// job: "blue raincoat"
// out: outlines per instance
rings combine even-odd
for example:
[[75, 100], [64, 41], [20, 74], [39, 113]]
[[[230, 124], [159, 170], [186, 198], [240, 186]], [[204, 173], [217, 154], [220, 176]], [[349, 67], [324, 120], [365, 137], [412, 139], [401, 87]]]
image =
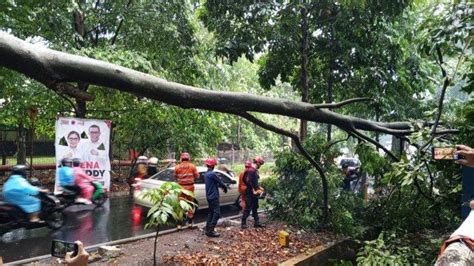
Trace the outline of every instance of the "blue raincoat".
[[74, 173], [72, 168], [71, 167], [63, 166], [58, 169], [59, 182], [61, 186], [69, 186], [74, 185]]
[[39, 188], [31, 185], [26, 179], [19, 175], [11, 175], [3, 187], [3, 193], [4, 201], [10, 204], [16, 205], [21, 208], [24, 212], [29, 213], [39, 212], [41, 205], [40, 200], [33, 195], [39, 195]]

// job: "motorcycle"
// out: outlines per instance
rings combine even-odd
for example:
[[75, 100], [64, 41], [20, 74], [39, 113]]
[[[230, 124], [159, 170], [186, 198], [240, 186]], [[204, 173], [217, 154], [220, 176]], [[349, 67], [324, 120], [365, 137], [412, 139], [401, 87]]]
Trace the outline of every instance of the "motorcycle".
[[[63, 187], [63, 192], [57, 195], [58, 198], [66, 208], [72, 205], [78, 204], [79, 205], [85, 205], [85, 203], [81, 202], [76, 202], [76, 200], [80, 194], [80, 189], [73, 189], [70, 187]], [[94, 190], [91, 202], [97, 207], [99, 207], [103, 205], [107, 199], [107, 195], [102, 186], [101, 183], [97, 182], [92, 182], [90, 183], [94, 186]]]
[[56, 230], [62, 227], [65, 223], [66, 217], [63, 211], [64, 208], [60, 201], [53, 194], [41, 192], [37, 196], [41, 201], [41, 208], [39, 218], [45, 222], [30, 222], [29, 215], [16, 205], [13, 205], [3, 201], [0, 201], [0, 236], [4, 237], [8, 232], [18, 229], [30, 229], [48, 226], [50, 229]]

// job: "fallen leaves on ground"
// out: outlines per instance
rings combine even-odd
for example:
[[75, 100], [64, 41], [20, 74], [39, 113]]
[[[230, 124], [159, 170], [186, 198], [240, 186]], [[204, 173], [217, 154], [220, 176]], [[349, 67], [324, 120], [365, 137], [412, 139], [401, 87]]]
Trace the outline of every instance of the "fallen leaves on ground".
[[265, 265], [275, 265], [299, 254], [305, 253], [310, 249], [322, 245], [328, 238], [334, 240], [334, 235], [329, 236], [327, 233], [304, 233], [300, 234], [290, 233], [290, 244], [288, 248], [284, 248], [280, 247], [278, 239], [278, 232], [284, 228], [282, 224], [273, 224], [265, 228], [259, 229], [248, 229], [242, 230], [236, 227], [228, 228], [219, 231], [222, 237], [216, 238], [209, 238], [205, 239], [201, 250], [188, 253], [180, 253], [172, 255], [165, 255], [161, 258], [165, 264], [222, 265], [246, 265], [250, 264]]

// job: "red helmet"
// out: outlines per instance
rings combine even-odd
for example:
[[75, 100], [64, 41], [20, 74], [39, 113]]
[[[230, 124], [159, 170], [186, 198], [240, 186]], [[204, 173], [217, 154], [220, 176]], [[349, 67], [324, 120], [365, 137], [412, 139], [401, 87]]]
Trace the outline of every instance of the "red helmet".
[[216, 159], [212, 158], [209, 158], [205, 160], [205, 165], [212, 167], [214, 167], [217, 163]]
[[188, 160], [190, 160], [190, 156], [188, 152], [183, 152], [182, 154], [181, 152], [180, 159], [181, 161]]
[[244, 165], [246, 169], [247, 168], [250, 168], [252, 166], [252, 162], [248, 160], [247, 160]]
[[265, 161], [264, 160], [261, 156], [256, 156], [254, 160], [255, 163], [259, 165], [263, 165]]

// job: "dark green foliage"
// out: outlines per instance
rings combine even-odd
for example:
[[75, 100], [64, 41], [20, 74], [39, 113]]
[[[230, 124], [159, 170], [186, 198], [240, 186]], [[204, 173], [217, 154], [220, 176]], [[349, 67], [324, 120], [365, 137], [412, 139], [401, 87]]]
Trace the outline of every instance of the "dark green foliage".
[[402, 232], [391, 232], [381, 233], [376, 240], [366, 241], [364, 246], [358, 253], [357, 263], [360, 265], [433, 265], [437, 254], [433, 251], [438, 248], [441, 243], [441, 236], [430, 231], [414, 234], [409, 234]]

